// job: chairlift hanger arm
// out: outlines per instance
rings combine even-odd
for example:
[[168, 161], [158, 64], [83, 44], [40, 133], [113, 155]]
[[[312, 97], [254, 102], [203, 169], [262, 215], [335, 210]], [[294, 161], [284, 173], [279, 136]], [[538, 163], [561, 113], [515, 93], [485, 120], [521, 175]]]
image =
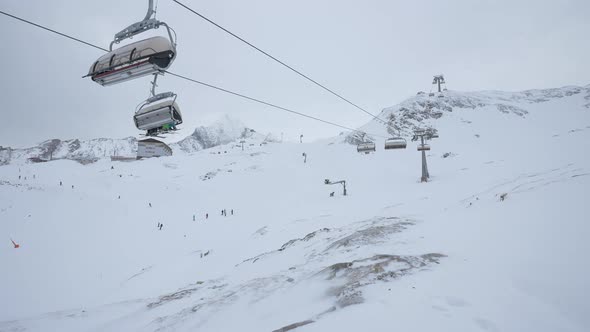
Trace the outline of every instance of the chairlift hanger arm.
[[146, 14], [144, 18], [140, 21], [129, 26], [121, 31], [115, 35], [114, 42], [119, 42], [124, 39], [129, 38], [148, 29], [154, 28], [154, 24], [158, 22], [157, 20], [150, 18], [155, 14], [153, 0], [148, 0], [148, 9]]
[[142, 20], [145, 21], [151, 18], [152, 15], [156, 13], [155, 12], [153, 4], [153, 0], [148, 0], [148, 10], [144, 19]]
[[171, 30], [174, 31], [164, 22], [158, 21], [155, 17], [153, 18], [155, 11], [153, 7], [153, 0], [149, 0], [148, 10], [143, 20], [135, 23], [122, 30], [115, 35], [113, 40], [110, 45], [111, 52], [113, 44], [118, 43], [125, 39], [131, 38], [136, 35], [151, 29], [157, 29], [161, 25], [166, 27], [171, 42], [175, 50], [176, 47], [176, 38], [173, 38]]

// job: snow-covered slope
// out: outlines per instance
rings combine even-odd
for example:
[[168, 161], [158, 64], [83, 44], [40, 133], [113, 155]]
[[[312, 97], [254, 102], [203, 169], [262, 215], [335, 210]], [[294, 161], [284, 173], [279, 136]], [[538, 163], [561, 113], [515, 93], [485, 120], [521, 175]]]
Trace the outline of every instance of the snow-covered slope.
[[267, 137], [259, 134], [254, 130], [246, 127], [240, 120], [233, 119], [226, 115], [226, 116], [221, 119], [212, 125], [207, 127], [198, 127], [191, 135], [172, 145], [172, 147], [184, 152], [190, 153], [210, 148], [243, 139], [250, 138], [256, 138], [264, 140]]
[[[65, 159], [49, 163], [0, 166], [0, 262], [0, 331], [439, 331], [587, 331], [590, 323], [586, 296], [590, 293], [588, 250], [590, 233], [588, 196], [590, 192], [590, 160], [587, 153], [590, 131], [589, 86], [567, 96], [576, 87], [551, 90], [564, 96], [537, 103], [519, 93], [449, 93], [448, 100], [436, 99], [443, 116], [421, 120], [439, 130], [440, 138], [433, 140], [427, 159], [432, 181], [420, 184], [420, 155], [411, 141], [406, 150], [358, 154], [351, 144], [246, 143], [244, 152], [233, 143], [207, 150], [129, 163], [114, 163], [104, 159], [85, 166]], [[341, 185], [325, 185], [323, 179], [346, 180], [348, 196], [342, 196]], [[365, 130], [385, 135], [385, 129], [370, 122]], [[391, 109], [396, 115], [401, 105], [411, 109], [420, 96]], [[474, 107], [458, 107], [458, 100], [473, 101]], [[408, 117], [407, 130], [421, 122]], [[503, 113], [498, 104], [513, 106]], [[14, 250], [10, 237], [21, 246]], [[441, 108], [453, 104], [452, 112]]]

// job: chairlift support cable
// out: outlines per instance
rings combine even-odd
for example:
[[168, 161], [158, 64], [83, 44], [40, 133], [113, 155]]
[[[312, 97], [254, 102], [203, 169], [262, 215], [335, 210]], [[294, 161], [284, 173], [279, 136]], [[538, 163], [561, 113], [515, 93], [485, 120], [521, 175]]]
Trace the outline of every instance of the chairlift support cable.
[[61, 36], [78, 42], [86, 45], [103, 51], [108, 52], [109, 50], [93, 44], [74, 37], [68, 35], [49, 28], [24, 19], [5, 12], [0, 10], [0, 13], [4, 15], [37, 27], [43, 29]]
[[[327, 124], [355, 132], [365, 133], [377, 137], [384, 138], [384, 136], [369, 133], [356, 129], [355, 129], [309, 115], [286, 108], [251, 97], [235, 92], [210, 84], [203, 82], [184, 76], [167, 71], [163, 71], [169, 74], [188, 81], [195, 83], [220, 91], [230, 94], [281, 110]], [[108, 52], [110, 50], [60, 32], [55, 30], [10, 14], [0, 10], [0, 14], [4, 15], [23, 22], [58, 35], [102, 51]]]
[[325, 90], [335, 96], [356, 108], [357, 109], [369, 115], [379, 122], [388, 126], [388, 122], [382, 119], [361, 107], [351, 101], [308, 76], [265, 51], [254, 45], [243, 38], [234, 33], [217, 23], [177, 0], [173, 0], [174, 2], [196, 15], [232, 36], [242, 42], [259, 52], [285, 67], [302, 77]]
[[299, 112], [274, 104], [236, 92], [219, 87], [214, 85], [203, 82], [181, 75], [168, 71], [165, 72], [169, 74], [188, 81], [208, 87], [214, 89], [239, 97], [258, 103], [274, 108], [278, 109], [304, 117], [337, 127], [355, 132], [365, 133], [374, 136], [383, 138], [384, 136], [372, 134], [367, 132], [337, 124], [333, 122], [325, 120], [306, 114]]

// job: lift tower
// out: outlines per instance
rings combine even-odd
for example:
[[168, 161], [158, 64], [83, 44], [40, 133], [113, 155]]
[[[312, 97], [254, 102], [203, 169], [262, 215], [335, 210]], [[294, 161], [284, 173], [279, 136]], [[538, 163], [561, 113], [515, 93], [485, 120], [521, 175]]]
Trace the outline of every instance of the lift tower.
[[432, 134], [422, 129], [416, 129], [414, 132], [414, 136], [411, 141], [416, 141], [420, 138], [421, 144], [418, 145], [417, 150], [422, 152], [422, 169], [421, 182], [428, 182], [429, 176], [427, 165], [426, 154], [425, 152], [430, 150], [430, 145], [425, 144], [425, 137], [429, 138], [432, 137]]
[[434, 76], [432, 85], [436, 84], [438, 87], [438, 93], [440, 93], [442, 92], [441, 88], [441, 84], [445, 84], [444, 76], [441, 74], [442, 75], [438, 75]]

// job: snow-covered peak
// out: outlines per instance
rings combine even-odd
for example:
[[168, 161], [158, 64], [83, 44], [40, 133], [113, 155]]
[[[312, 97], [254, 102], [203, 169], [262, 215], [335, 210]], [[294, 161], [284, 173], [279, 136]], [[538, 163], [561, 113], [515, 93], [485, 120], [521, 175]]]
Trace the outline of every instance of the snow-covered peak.
[[[173, 149], [189, 153], [229, 143], [239, 139], [248, 138], [257, 135], [256, 131], [245, 126], [243, 122], [226, 114], [211, 125], [206, 127], [204, 126], [197, 127], [191, 135], [172, 145]], [[265, 139], [262, 135], [261, 139]]]
[[379, 119], [387, 120], [387, 125], [375, 119], [360, 127], [359, 131], [368, 133], [365, 137], [358, 133], [351, 133], [345, 137], [345, 141], [352, 144], [356, 144], [361, 140], [374, 140], [374, 135], [387, 136], [400, 134], [407, 137], [412, 135], [413, 130], [419, 128], [435, 128], [436, 120], [453, 111], [482, 109], [510, 114], [525, 118], [534, 104], [549, 102], [554, 100], [582, 96], [582, 106], [590, 109], [590, 87], [567, 86], [560, 88], [527, 90], [518, 92], [490, 91], [469, 92], [455, 91], [445, 91], [441, 94], [435, 93], [433, 97], [425, 93], [420, 93], [393, 106], [385, 108], [378, 115]]

